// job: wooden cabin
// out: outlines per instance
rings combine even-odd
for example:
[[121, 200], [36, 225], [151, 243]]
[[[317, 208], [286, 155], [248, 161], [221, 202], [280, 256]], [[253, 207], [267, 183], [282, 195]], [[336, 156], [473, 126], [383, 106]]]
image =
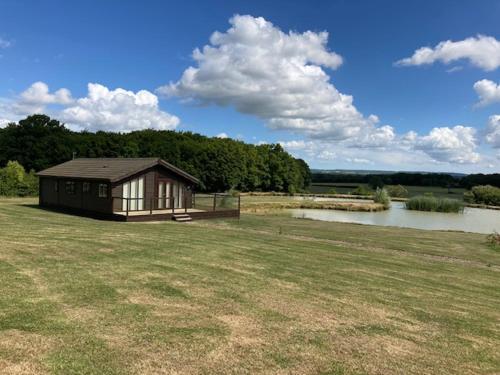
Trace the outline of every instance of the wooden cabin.
[[232, 197], [220, 194], [200, 195], [197, 202], [195, 189], [199, 182], [195, 177], [159, 158], [78, 158], [39, 172], [39, 206], [68, 211], [79, 214], [101, 218], [128, 221], [139, 221], [172, 219], [180, 221], [217, 217], [239, 217], [239, 197]]

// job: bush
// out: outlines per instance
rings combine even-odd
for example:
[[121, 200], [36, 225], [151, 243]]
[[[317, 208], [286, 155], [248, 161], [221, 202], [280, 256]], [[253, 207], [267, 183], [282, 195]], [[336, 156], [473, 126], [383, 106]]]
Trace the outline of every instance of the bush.
[[482, 185], [478, 186], [474, 186], [470, 191], [464, 193], [464, 200], [470, 203], [500, 206], [500, 188], [495, 187], [490, 185]]
[[350, 194], [355, 195], [372, 195], [373, 193], [374, 192], [361, 185], [354, 190], [350, 192], [352, 193]]
[[33, 171], [26, 173], [24, 167], [16, 161], [9, 161], [6, 167], [0, 169], [0, 196], [34, 196], [38, 194], [38, 180]]
[[425, 211], [438, 212], [459, 213], [463, 212], [464, 208], [464, 204], [460, 201], [455, 199], [442, 198], [438, 198], [431, 196], [417, 196], [409, 199], [405, 204], [406, 209], [413, 210]]
[[408, 195], [408, 190], [404, 187], [401, 185], [388, 185], [390, 186], [386, 186], [387, 193], [388, 193], [390, 197], [396, 197], [400, 198], [407, 197]]
[[380, 203], [384, 206], [387, 210], [390, 206], [391, 201], [388, 193], [386, 189], [385, 188], [379, 189], [381, 188], [377, 188], [374, 194], [373, 199], [375, 203]]
[[495, 231], [493, 233], [488, 235], [487, 238], [487, 243], [495, 247], [500, 247], [500, 233], [499, 233]]
[[337, 194], [337, 192], [335, 188], [331, 188], [327, 193], [328, 194]]

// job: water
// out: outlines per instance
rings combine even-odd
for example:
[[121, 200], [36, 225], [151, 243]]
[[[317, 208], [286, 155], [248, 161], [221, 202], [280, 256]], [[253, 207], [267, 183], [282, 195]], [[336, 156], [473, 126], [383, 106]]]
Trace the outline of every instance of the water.
[[325, 221], [355, 223], [371, 225], [390, 226], [402, 227], [433, 230], [451, 230], [489, 234], [495, 230], [500, 233], [500, 210], [492, 210], [473, 208], [465, 208], [464, 214], [428, 212], [405, 210], [404, 203], [398, 202], [392, 202], [390, 210], [379, 212], [355, 212], [335, 210], [307, 209], [296, 209], [290, 210], [293, 217]]

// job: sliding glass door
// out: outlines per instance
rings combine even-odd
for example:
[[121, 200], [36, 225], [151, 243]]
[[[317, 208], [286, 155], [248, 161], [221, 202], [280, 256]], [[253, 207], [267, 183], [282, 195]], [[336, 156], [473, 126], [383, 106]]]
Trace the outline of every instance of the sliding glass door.
[[173, 207], [176, 208], [180, 208], [184, 207], [184, 188], [182, 184], [165, 180], [158, 180], [158, 209], [168, 209]]
[[168, 181], [159, 181], [158, 184], [158, 209], [166, 209], [171, 208], [171, 186], [172, 184]]
[[144, 210], [144, 176], [124, 183], [123, 188], [122, 197], [126, 199], [122, 199], [122, 210], [126, 212], [128, 204], [128, 211]]

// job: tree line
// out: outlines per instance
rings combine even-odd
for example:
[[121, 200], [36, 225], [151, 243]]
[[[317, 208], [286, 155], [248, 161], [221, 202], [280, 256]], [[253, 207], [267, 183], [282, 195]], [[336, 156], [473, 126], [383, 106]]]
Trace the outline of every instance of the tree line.
[[45, 115], [36, 114], [0, 129], [0, 167], [6, 166], [9, 161], [17, 161], [28, 171], [38, 171], [69, 160], [75, 155], [79, 157], [159, 157], [173, 164], [198, 178], [201, 182], [199, 190], [215, 192], [227, 191], [231, 189], [243, 191], [276, 191], [293, 193], [307, 189], [311, 181], [311, 173], [309, 167], [305, 161], [293, 157], [278, 144], [254, 145], [231, 139], [212, 138], [190, 132], [144, 130], [126, 133], [103, 132], [73, 132], [62, 123]]
[[312, 183], [355, 183], [360, 184], [364, 183], [368, 184], [374, 188], [387, 185], [424, 186], [451, 187], [462, 187], [468, 189], [478, 185], [488, 185], [500, 187], [500, 174], [472, 174], [460, 177], [444, 173], [414, 173], [400, 172], [388, 174], [349, 174], [316, 172], [312, 174]]

